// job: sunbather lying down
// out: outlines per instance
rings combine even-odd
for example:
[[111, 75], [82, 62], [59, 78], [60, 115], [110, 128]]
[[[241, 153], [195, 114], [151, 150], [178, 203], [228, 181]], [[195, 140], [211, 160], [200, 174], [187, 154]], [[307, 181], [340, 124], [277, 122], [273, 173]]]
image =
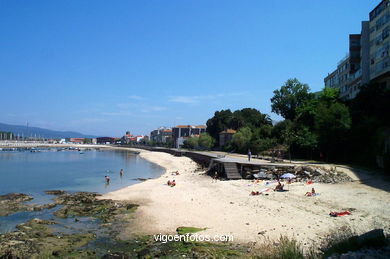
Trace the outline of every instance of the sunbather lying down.
[[315, 190], [316, 189], [312, 188], [311, 192], [308, 192], [304, 195], [307, 196], [314, 196], [318, 195]]
[[348, 211], [344, 211], [342, 212], [330, 212], [329, 215], [333, 217], [343, 216], [347, 215], [351, 215], [352, 214]]
[[252, 190], [251, 195], [259, 195], [262, 193], [258, 191], [253, 191]]
[[174, 187], [176, 184], [175, 180], [169, 181], [171, 180], [168, 180], [167, 185], [171, 187]]

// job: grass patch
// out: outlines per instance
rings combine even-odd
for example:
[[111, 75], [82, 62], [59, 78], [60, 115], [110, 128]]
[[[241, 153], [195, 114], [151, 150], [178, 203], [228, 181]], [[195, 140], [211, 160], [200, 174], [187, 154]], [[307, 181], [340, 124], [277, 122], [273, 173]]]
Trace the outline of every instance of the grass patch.
[[308, 258], [304, 253], [300, 243], [295, 239], [282, 236], [275, 243], [269, 240], [259, 247], [254, 249], [251, 253], [250, 258], [263, 259], [299, 259]]
[[227, 244], [219, 244], [203, 242], [166, 242], [168, 243], [155, 242], [151, 236], [142, 236], [135, 239], [125, 241], [121, 240], [114, 240], [110, 239], [106, 240], [99, 240], [93, 243], [93, 247], [92, 250], [96, 251], [97, 256], [107, 258], [168, 258], [244, 258], [248, 258], [245, 253], [245, 249], [241, 248], [233, 247]]
[[208, 228], [204, 228], [188, 227], [178, 227], [176, 230], [176, 232], [180, 235], [184, 235], [188, 233], [191, 234], [191, 233], [195, 233], [206, 230]]

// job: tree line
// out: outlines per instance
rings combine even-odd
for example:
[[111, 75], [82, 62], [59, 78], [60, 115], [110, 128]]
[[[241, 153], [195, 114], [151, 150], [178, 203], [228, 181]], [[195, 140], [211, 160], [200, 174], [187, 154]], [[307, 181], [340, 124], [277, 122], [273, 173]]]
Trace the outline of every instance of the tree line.
[[294, 78], [288, 80], [279, 89], [275, 90], [271, 102], [271, 110], [285, 119], [274, 124], [269, 116], [253, 108], [246, 108], [232, 112], [228, 109], [215, 112], [213, 117], [207, 121], [207, 132], [212, 140], [207, 144], [219, 149], [219, 133], [227, 129], [232, 129], [236, 131], [230, 141], [220, 148], [226, 151], [245, 153], [250, 149], [253, 154], [258, 154], [264, 152], [280, 149], [294, 158], [311, 159], [333, 162], [354, 163], [389, 168], [390, 158], [390, 90], [383, 85], [371, 83], [361, 87], [360, 91], [354, 99], [350, 100], [340, 99], [337, 89], [325, 88], [316, 93], [311, 92], [310, 87]]

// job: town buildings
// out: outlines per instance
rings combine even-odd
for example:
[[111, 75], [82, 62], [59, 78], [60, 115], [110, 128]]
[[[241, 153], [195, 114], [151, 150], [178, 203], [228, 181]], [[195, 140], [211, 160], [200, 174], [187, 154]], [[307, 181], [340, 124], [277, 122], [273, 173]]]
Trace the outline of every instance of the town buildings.
[[374, 82], [382, 84], [389, 88], [390, 84], [390, 62], [389, 58], [390, 8], [390, 0], [382, 0], [369, 14], [369, 21], [363, 21], [361, 25], [361, 30], [360, 34], [349, 34], [349, 48], [348, 53], [338, 64], [336, 69], [327, 75], [324, 79], [325, 87], [331, 87], [339, 90], [340, 97], [346, 99], [351, 99], [355, 97], [361, 86], [370, 82]]
[[150, 140], [157, 144], [164, 144], [169, 143], [172, 138], [172, 128], [160, 127], [158, 129], [154, 130], [150, 133]]
[[126, 132], [123, 136], [120, 141], [122, 145], [123, 144], [138, 143], [142, 141], [148, 141], [149, 139], [149, 137], [148, 136], [140, 135], [133, 135], [129, 132], [131, 131], [126, 131]]
[[70, 143], [77, 144], [83, 144], [85, 142], [85, 138], [69, 138], [68, 142]]
[[192, 136], [198, 136], [202, 133], [206, 132], [206, 126], [204, 125], [192, 126], [194, 125], [179, 125], [172, 128], [161, 127], [155, 130], [150, 133], [150, 140], [154, 142], [154, 143], [158, 145], [160, 144], [165, 146], [169, 145], [171, 147], [178, 148], [183, 145], [185, 140]]
[[206, 126], [202, 125], [195, 126], [189, 125], [179, 125], [177, 126], [172, 128], [173, 147], [178, 148], [182, 145], [183, 145], [185, 140], [192, 136], [198, 136], [202, 133], [206, 132]]
[[114, 144], [117, 139], [112, 137], [98, 137], [96, 140], [97, 144]]
[[390, 36], [390, 0], [383, 0], [371, 11], [369, 15], [370, 31], [370, 75], [370, 80], [375, 80], [375, 81], [388, 87], [390, 84], [390, 60], [389, 56]]

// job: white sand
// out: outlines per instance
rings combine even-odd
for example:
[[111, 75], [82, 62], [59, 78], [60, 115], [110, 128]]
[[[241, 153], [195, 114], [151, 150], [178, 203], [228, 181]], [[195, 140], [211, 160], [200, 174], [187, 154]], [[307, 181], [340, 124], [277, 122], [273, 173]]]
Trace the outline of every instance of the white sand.
[[[165, 168], [166, 172], [161, 177], [144, 182], [104, 195], [104, 198], [119, 200], [128, 200], [141, 205], [136, 212], [133, 226], [124, 232], [130, 234], [143, 234], [174, 233], [177, 227], [182, 226], [205, 227], [209, 228], [201, 234], [218, 235], [234, 235], [234, 241], [242, 243], [260, 242], [266, 238], [276, 239], [281, 235], [293, 236], [303, 243], [308, 245], [314, 242], [320, 242], [320, 237], [331, 231], [346, 225], [360, 233], [378, 227], [384, 227], [388, 232], [390, 219], [390, 207], [386, 205], [390, 200], [390, 193], [380, 189], [375, 188], [356, 182], [344, 184], [320, 184], [306, 185], [302, 183], [294, 183], [288, 186], [289, 191], [282, 193], [270, 191], [269, 195], [249, 196], [251, 190], [258, 191], [265, 188], [264, 183], [256, 184], [248, 180], [224, 181], [213, 182], [211, 178], [202, 172], [194, 172], [198, 165], [187, 157], [175, 157], [166, 153], [142, 151], [140, 156]], [[328, 215], [330, 211], [342, 211], [343, 208], [356, 208], [352, 215], [334, 218]], [[315, 197], [304, 197], [305, 193], [313, 188], [322, 195]], [[176, 179], [177, 187], [167, 187], [166, 181]], [[173, 177], [171, 173], [178, 170], [181, 174]]]

